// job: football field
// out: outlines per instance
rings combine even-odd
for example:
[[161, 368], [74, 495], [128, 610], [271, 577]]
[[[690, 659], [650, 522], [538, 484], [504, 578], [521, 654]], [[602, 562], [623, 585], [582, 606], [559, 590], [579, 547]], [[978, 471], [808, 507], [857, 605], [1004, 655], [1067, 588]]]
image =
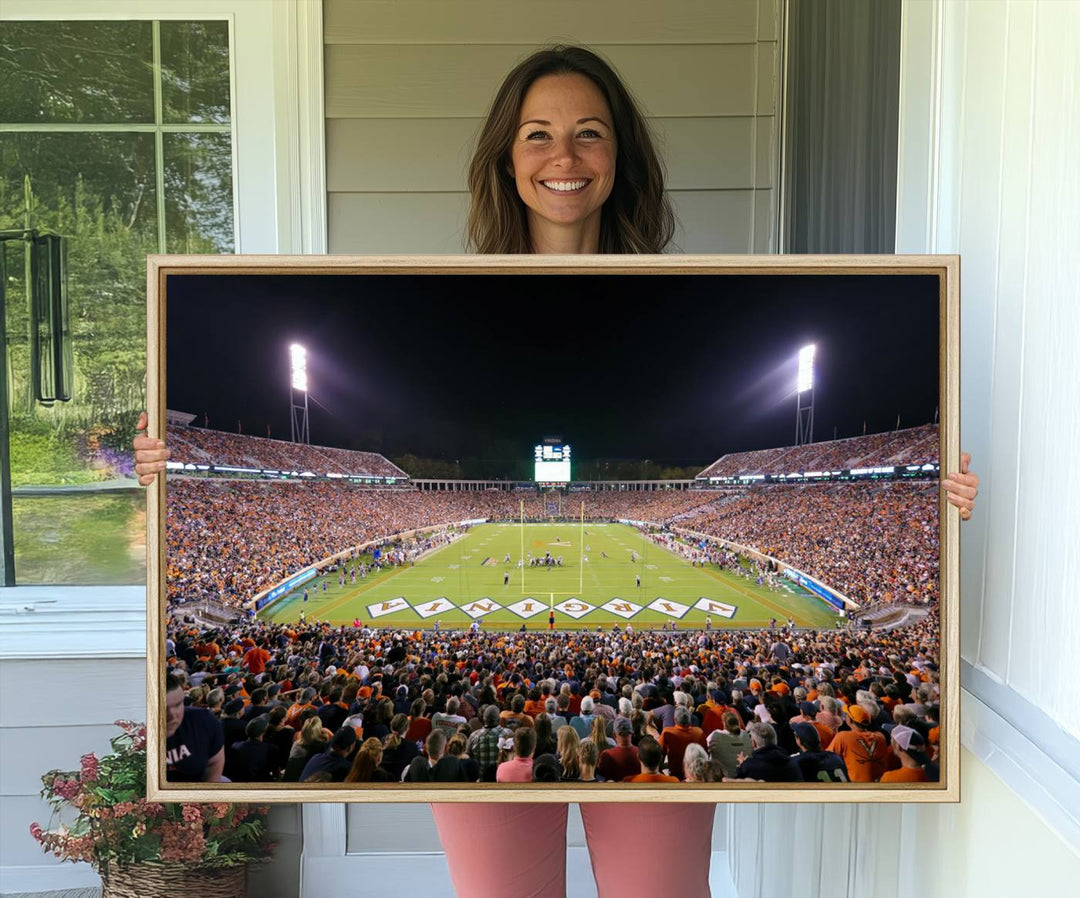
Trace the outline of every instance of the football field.
[[[303, 586], [269, 606], [259, 616], [277, 622], [297, 620], [302, 609], [308, 619], [350, 625], [356, 618], [373, 627], [395, 626], [410, 629], [465, 629], [477, 618], [485, 630], [548, 629], [550, 610], [554, 611], [558, 630], [632, 625], [635, 630], [675, 624], [679, 630], [701, 628], [710, 616], [713, 627], [766, 627], [772, 617], [782, 624], [790, 617], [801, 627], [832, 627], [837, 619], [832, 607], [787, 580], [774, 590], [712, 565], [696, 568], [680, 556], [655, 544], [631, 525], [562, 523], [556, 524], [484, 524], [410, 564], [339, 586], [337, 573], [308, 582], [309, 601], [303, 601]], [[560, 565], [530, 566], [530, 559], [548, 556], [563, 559]]]

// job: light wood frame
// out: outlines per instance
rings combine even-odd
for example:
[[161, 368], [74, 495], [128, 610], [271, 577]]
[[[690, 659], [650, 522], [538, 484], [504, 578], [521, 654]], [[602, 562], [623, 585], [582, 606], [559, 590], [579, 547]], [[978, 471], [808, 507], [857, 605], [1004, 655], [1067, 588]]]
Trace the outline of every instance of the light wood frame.
[[[323, 802], [574, 802], [603, 801], [704, 802], [956, 802], [960, 801], [959, 512], [940, 497], [940, 581], [941, 781], [937, 783], [894, 784], [814, 784], [782, 783], [630, 784], [572, 787], [562, 784], [317, 784], [169, 784], [165, 779], [164, 736], [165, 478], [159, 477], [147, 493], [147, 645], [148, 799], [162, 801]], [[939, 333], [940, 463], [942, 472], [960, 469], [959, 374], [959, 256], [952, 255], [867, 256], [261, 256], [147, 256], [148, 398], [149, 436], [165, 433], [165, 396], [166, 284], [169, 274], [358, 274], [510, 274], [519, 273], [676, 275], [680, 274], [755, 275], [931, 275], [939, 277]]]

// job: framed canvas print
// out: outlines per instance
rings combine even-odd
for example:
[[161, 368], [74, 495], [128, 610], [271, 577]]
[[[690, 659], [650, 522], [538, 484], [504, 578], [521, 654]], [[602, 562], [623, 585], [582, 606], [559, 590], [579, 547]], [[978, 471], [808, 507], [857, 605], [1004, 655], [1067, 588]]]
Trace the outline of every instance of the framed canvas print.
[[150, 435], [164, 437], [171, 456], [148, 501], [148, 796], [161, 801], [955, 801], [959, 799], [958, 511], [943, 500], [940, 478], [959, 464], [958, 353], [959, 259], [948, 257], [340, 257], [150, 256], [148, 262]]

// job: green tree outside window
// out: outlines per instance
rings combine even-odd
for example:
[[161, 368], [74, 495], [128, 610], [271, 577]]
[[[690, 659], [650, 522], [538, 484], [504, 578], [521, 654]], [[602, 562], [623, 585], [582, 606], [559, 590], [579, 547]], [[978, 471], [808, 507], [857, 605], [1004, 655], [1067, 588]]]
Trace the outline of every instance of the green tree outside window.
[[138, 411], [145, 407], [145, 256], [149, 253], [225, 253], [234, 251], [232, 140], [229, 31], [227, 21], [44, 22], [4, 22], [0, 41], [0, 230], [34, 229], [66, 236], [74, 368], [73, 401], [46, 407], [34, 401], [29, 376], [29, 316], [22, 242], [4, 242], [6, 269], [4, 324], [6, 335], [16, 571], [19, 583], [139, 583], [145, 579], [144, 537], [145, 497], [135, 485], [130, 444]]

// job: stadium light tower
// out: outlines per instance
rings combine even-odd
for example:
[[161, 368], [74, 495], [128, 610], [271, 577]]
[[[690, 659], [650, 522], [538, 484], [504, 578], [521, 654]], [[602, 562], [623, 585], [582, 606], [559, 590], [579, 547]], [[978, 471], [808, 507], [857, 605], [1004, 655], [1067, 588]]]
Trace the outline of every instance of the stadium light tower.
[[813, 343], [800, 349], [798, 360], [796, 438], [796, 445], [803, 445], [813, 442], [814, 397], [814, 361], [816, 348]]
[[[293, 443], [310, 444], [308, 408], [308, 384], [306, 364], [306, 349], [297, 343], [289, 346], [291, 366], [290, 397], [291, 415], [291, 434]], [[298, 402], [297, 393], [301, 394], [303, 400]]]

